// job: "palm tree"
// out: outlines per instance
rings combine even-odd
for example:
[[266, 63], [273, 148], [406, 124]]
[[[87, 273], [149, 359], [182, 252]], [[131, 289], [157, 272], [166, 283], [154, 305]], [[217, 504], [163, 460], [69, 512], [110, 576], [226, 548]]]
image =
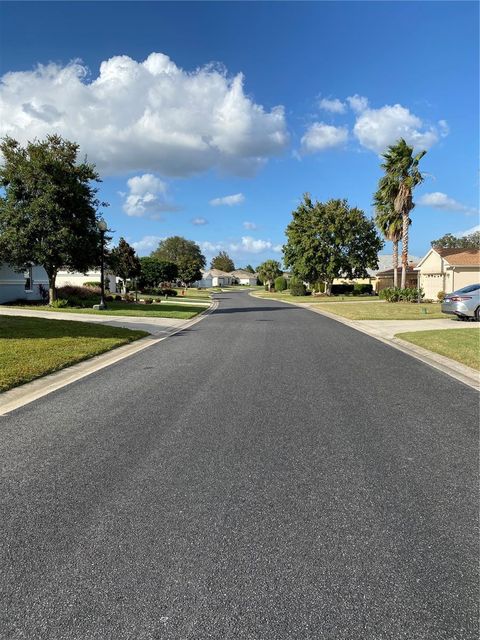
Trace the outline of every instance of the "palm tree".
[[280, 276], [282, 273], [280, 269], [280, 263], [274, 260], [270, 259], [261, 264], [257, 269], [258, 276], [263, 283], [268, 285], [268, 291], [270, 292], [274, 281], [276, 277]]
[[375, 200], [374, 204], [376, 212], [375, 223], [385, 238], [393, 243], [393, 281], [394, 287], [398, 287], [398, 245], [402, 235], [402, 218], [396, 214], [392, 206], [382, 202], [377, 196], [378, 192], [375, 195]]
[[408, 258], [408, 249], [410, 214], [414, 207], [413, 198], [413, 189], [424, 180], [418, 168], [419, 162], [426, 153], [425, 149], [414, 156], [412, 147], [408, 145], [404, 139], [400, 138], [396, 144], [389, 146], [387, 152], [383, 155], [384, 161], [381, 165], [385, 172], [379, 183], [380, 198], [383, 203], [393, 203], [393, 209], [402, 218], [402, 268], [401, 287], [405, 289]]

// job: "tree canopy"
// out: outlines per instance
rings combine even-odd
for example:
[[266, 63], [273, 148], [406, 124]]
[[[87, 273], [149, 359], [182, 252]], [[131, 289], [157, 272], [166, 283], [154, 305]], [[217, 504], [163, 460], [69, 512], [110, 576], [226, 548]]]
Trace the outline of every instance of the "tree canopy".
[[333, 279], [341, 277], [352, 278], [366, 277], [368, 268], [378, 268], [378, 253], [382, 248], [384, 243], [377, 234], [373, 221], [367, 218], [362, 210], [349, 206], [346, 200], [332, 199], [325, 203], [313, 202], [307, 193], [303, 201], [292, 214], [293, 218], [286, 230], [287, 242], [284, 248], [284, 262], [287, 267], [291, 267], [295, 275], [310, 283], [325, 282], [329, 293]]
[[178, 271], [178, 276], [182, 282], [186, 285], [201, 279], [201, 269], [205, 267], [206, 263], [205, 257], [202, 255], [200, 247], [193, 241], [184, 238], [180, 236], [172, 236], [161, 241], [156, 249], [150, 256], [166, 262], [172, 262], [177, 265]]
[[218, 255], [213, 258], [211, 262], [211, 268], [221, 270], [227, 272], [232, 272], [235, 268], [233, 260], [230, 257], [225, 251], [220, 251]]
[[125, 286], [126, 280], [135, 278], [140, 275], [141, 270], [140, 266], [140, 262], [133, 247], [121, 236], [118, 246], [111, 250], [108, 260], [109, 265], [112, 271], [123, 280]]
[[440, 238], [431, 242], [431, 247], [446, 248], [457, 248], [476, 249], [480, 249], [480, 231], [476, 231], [468, 235], [459, 237], [449, 233], [446, 234]]
[[139, 282], [140, 288], [153, 288], [164, 282], [170, 282], [174, 280], [178, 277], [178, 268], [175, 263], [163, 261], [153, 257], [142, 257], [140, 260], [141, 272]]
[[0, 186], [6, 191], [0, 198], [0, 258], [20, 271], [28, 264], [38, 264], [43, 266], [48, 276], [50, 303], [55, 299], [55, 284], [57, 272], [61, 269], [84, 272], [100, 263], [100, 235], [97, 225], [97, 210], [100, 205], [107, 206], [96, 198], [97, 188], [91, 184], [101, 180], [92, 164], [77, 162], [79, 146], [56, 135], [48, 135], [44, 141], [28, 142], [24, 148], [15, 140], [9, 137], [4, 138], [0, 145], [3, 161], [0, 171]]
[[251, 273], [255, 273], [255, 271], [252, 265], [249, 264], [245, 266], [243, 270]]

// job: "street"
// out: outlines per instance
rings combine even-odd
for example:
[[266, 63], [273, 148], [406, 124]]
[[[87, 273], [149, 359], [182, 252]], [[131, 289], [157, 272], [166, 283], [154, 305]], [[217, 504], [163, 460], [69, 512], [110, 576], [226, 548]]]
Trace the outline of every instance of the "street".
[[472, 640], [478, 638], [478, 393], [409, 356], [329, 318], [280, 302], [254, 298], [245, 293], [222, 293], [217, 310], [197, 324], [152, 347], [0, 418], [2, 467], [0, 567], [1, 575], [0, 637], [6, 639], [97, 640], [287, 640], [325, 639], [338, 640]]

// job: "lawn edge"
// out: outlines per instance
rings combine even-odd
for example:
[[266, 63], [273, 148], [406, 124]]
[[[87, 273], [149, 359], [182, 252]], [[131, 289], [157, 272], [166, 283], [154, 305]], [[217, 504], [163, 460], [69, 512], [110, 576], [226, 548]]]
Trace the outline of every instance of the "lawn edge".
[[48, 373], [33, 380], [19, 385], [0, 394], [0, 416], [6, 416], [15, 410], [24, 406], [53, 392], [114, 364], [158, 343], [180, 332], [204, 319], [218, 307], [218, 301], [212, 300], [211, 305], [191, 319], [185, 320], [181, 326], [168, 331], [166, 335], [158, 338], [148, 335], [121, 346], [115, 347], [101, 354], [89, 357], [81, 361], [51, 373]]
[[[478, 391], [480, 390], [480, 376], [478, 371], [456, 361], [408, 342], [396, 337], [390, 339], [379, 336], [366, 327], [358, 324], [359, 321], [351, 320], [330, 312], [307, 306], [306, 303], [297, 303], [290, 301], [278, 300], [278, 302], [292, 305], [324, 316], [350, 327], [405, 353], [430, 366], [444, 373], [470, 387]], [[252, 293], [250, 295], [259, 298]]]

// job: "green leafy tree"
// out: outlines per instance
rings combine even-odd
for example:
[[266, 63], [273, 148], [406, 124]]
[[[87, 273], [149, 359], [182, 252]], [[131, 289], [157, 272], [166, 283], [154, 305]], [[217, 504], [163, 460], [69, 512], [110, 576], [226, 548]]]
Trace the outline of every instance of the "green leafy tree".
[[427, 151], [422, 151], [414, 156], [412, 147], [408, 145], [404, 139], [400, 138], [397, 143], [389, 146], [387, 152], [383, 155], [384, 161], [381, 166], [385, 173], [379, 182], [377, 193], [381, 201], [388, 204], [393, 203], [394, 210], [402, 219], [402, 265], [401, 288], [405, 288], [408, 262], [408, 249], [410, 217], [410, 212], [414, 209], [413, 194], [414, 188], [423, 181], [423, 177], [419, 170], [419, 162]]
[[367, 218], [362, 210], [349, 206], [346, 200], [332, 199], [325, 203], [313, 202], [307, 193], [303, 201], [292, 214], [293, 218], [286, 230], [287, 242], [284, 248], [284, 261], [286, 266], [292, 268], [294, 275], [311, 284], [325, 282], [326, 293], [330, 295], [333, 279], [341, 277], [353, 279], [368, 276], [367, 268], [378, 268], [378, 253], [384, 245], [377, 233], [373, 221]]
[[255, 271], [252, 265], [248, 264], [244, 269], [244, 271], [246, 271], [252, 273], [252, 274], [256, 272]]
[[38, 264], [43, 266], [48, 276], [50, 304], [54, 303], [56, 278], [59, 269], [84, 272], [100, 264], [100, 234], [97, 227], [97, 210], [99, 206], [108, 206], [97, 199], [97, 189], [91, 184], [101, 180], [92, 164], [77, 162], [78, 144], [63, 139], [57, 135], [48, 135], [44, 141], [28, 142], [24, 148], [16, 141], [9, 137], [4, 138], [0, 145], [3, 162], [0, 168], [0, 186], [5, 190], [0, 199], [0, 257], [19, 271], [29, 264]]
[[146, 288], [151, 288], [159, 286], [159, 284], [166, 282], [170, 282], [174, 280], [178, 277], [178, 268], [175, 263], [162, 261], [152, 257], [142, 257], [140, 260], [141, 273], [139, 279], [139, 285], [141, 289]]
[[234, 262], [226, 252], [220, 251], [218, 255], [212, 259], [211, 264], [211, 268], [221, 270], [226, 272], [230, 272], [235, 270]]
[[455, 248], [476, 249], [480, 249], [480, 230], [466, 236], [458, 237], [450, 233], [446, 234], [440, 238], [431, 242], [431, 247], [444, 248]]
[[187, 286], [193, 282], [200, 280], [202, 276], [201, 269], [205, 267], [206, 263], [205, 257], [202, 255], [200, 247], [193, 241], [184, 238], [179, 236], [173, 236], [160, 241], [158, 248], [150, 255], [163, 261], [176, 263], [178, 270], [178, 276], [183, 283]]
[[280, 262], [271, 259], [262, 263], [257, 269], [259, 278], [262, 282], [268, 286], [268, 290], [271, 291], [272, 286], [276, 278], [282, 274]]
[[118, 276], [122, 279], [124, 291], [126, 292], [126, 281], [138, 277], [141, 272], [141, 265], [134, 248], [121, 236], [118, 246], [112, 249], [109, 256], [108, 261], [110, 269]]

